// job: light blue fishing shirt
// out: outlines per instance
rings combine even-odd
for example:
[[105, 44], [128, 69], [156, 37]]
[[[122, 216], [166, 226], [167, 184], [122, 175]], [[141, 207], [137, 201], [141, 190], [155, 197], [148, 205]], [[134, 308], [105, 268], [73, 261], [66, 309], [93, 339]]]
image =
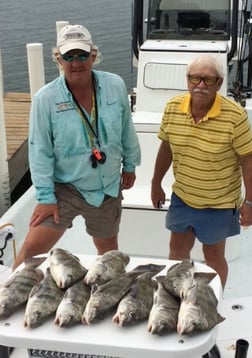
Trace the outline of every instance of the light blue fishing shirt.
[[[122, 169], [127, 172], [134, 172], [136, 166], [140, 164], [140, 148], [138, 139], [131, 116], [126, 87], [122, 78], [115, 74], [99, 71], [93, 71], [96, 85], [96, 95], [98, 111], [98, 136], [100, 144], [100, 150], [106, 153], [106, 160], [104, 164], [97, 163], [97, 168], [92, 168], [90, 158], [92, 151], [90, 139], [90, 130], [78, 111], [71, 94], [66, 85], [64, 76], [60, 76], [40, 89], [34, 96], [32, 103], [30, 114], [29, 141], [29, 162], [32, 180], [36, 190], [36, 198], [39, 203], [57, 203], [54, 191], [54, 182], [71, 184], [80, 192], [87, 202], [96, 207], [100, 206], [104, 199], [105, 194], [114, 197], [118, 197]], [[91, 123], [91, 116], [85, 111], [87, 117]], [[98, 149], [97, 139], [93, 139]]]

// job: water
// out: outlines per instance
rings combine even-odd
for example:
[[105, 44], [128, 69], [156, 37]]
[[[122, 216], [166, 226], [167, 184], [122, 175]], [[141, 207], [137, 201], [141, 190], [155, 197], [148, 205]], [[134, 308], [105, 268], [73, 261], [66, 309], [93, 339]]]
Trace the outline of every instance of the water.
[[[127, 86], [128, 90], [136, 86], [136, 70], [132, 65], [131, 35], [132, 21], [132, 0], [18, 0], [0, 0], [0, 47], [2, 55], [4, 87], [4, 92], [29, 92], [29, 84], [26, 47], [26, 43], [39, 42], [43, 44], [44, 52], [45, 78], [46, 82], [52, 81], [58, 74], [58, 70], [55, 63], [51, 60], [51, 50], [56, 44], [56, 21], [68, 21], [71, 23], [77, 23], [85, 25], [90, 31], [94, 41], [99, 47], [103, 56], [103, 61], [96, 68], [102, 70], [114, 72], [122, 76]], [[248, 0], [250, 4], [252, 0]]]
[[136, 78], [136, 69], [132, 68], [131, 33], [131, 28], [132, 24], [131, 19], [132, 9], [131, 0], [39, 0], [0, 0], [0, 45], [2, 56], [2, 60], [4, 87], [4, 92], [29, 92], [29, 84], [26, 47], [26, 43], [31, 43], [38, 42], [43, 44], [44, 54], [45, 77], [46, 83], [54, 79], [58, 74], [58, 70], [51, 58], [51, 50], [56, 44], [56, 21], [67, 21], [84, 25], [88, 28], [92, 35], [94, 43], [98, 45], [102, 53], [103, 61], [96, 68], [102, 70], [114, 72], [122, 76], [126, 83], [128, 90], [135, 86]]

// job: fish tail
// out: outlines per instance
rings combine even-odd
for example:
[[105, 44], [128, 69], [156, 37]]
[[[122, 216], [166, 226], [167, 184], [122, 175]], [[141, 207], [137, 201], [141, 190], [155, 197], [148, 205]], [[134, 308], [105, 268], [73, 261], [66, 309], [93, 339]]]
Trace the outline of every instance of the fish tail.
[[40, 257], [39, 257], [33, 256], [35, 257], [30, 257], [25, 259], [24, 262], [25, 266], [28, 267], [35, 268], [41, 265], [47, 258], [46, 256]]

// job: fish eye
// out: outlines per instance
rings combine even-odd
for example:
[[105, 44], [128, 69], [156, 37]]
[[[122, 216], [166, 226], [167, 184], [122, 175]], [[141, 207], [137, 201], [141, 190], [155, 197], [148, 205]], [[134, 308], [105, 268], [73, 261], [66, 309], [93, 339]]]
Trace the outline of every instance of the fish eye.
[[34, 314], [35, 319], [36, 318], [40, 318], [41, 314], [41, 312], [39, 311], [35, 311]]

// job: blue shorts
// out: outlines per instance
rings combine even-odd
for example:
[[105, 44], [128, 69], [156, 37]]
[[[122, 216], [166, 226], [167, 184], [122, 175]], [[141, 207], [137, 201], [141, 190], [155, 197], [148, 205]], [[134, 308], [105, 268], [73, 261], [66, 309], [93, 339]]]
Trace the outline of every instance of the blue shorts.
[[174, 193], [172, 193], [171, 202], [166, 217], [166, 228], [173, 232], [184, 233], [191, 229], [200, 242], [207, 244], [215, 244], [228, 237], [236, 235], [240, 233], [239, 214], [239, 209], [211, 209], [213, 208], [199, 209], [193, 208], [187, 205]]

